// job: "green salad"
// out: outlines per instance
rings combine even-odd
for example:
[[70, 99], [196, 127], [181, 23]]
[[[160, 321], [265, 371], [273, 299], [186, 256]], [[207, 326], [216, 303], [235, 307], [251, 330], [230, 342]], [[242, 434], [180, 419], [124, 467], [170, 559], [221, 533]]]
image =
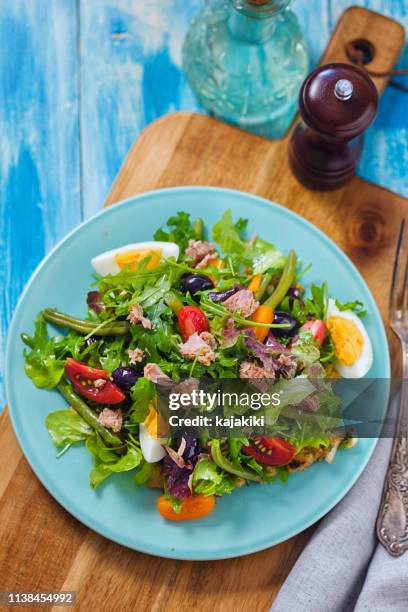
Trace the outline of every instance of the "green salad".
[[[354, 296], [344, 304], [329, 295], [329, 279], [319, 285], [306, 283], [310, 265], [302, 266], [294, 250], [284, 253], [257, 235], [248, 235], [246, 219], [234, 220], [228, 209], [208, 234], [202, 219], [192, 219], [186, 212], [178, 212], [156, 231], [152, 241], [123, 246], [95, 256], [91, 262], [96, 274], [94, 282], [84, 300], [83, 320], [47, 307], [37, 317], [33, 335], [23, 334], [25, 371], [37, 388], [58, 390], [68, 403], [66, 408], [48, 414], [45, 423], [60, 458], [72, 445], [83, 443], [95, 462], [90, 475], [90, 485], [95, 488], [116, 472], [133, 471], [135, 486], [157, 487], [161, 493], [158, 499], [158, 511], [167, 520], [197, 519], [214, 510], [216, 499], [250, 483], [272, 483], [277, 477], [285, 481], [291, 472], [304, 470], [320, 459], [332, 462], [337, 450], [352, 447], [357, 440], [345, 431], [327, 428], [331, 418], [335, 423], [340, 409], [333, 382], [340, 377], [359, 378], [366, 375], [374, 361], [370, 339], [363, 323], [364, 307]], [[195, 432], [171, 429], [159, 406], [158, 391], [197, 390], [201, 380], [246, 382], [255, 391], [267, 387], [289, 395], [283, 405], [266, 407], [268, 431], [216, 436], [203, 429]], [[229, 411], [243, 416], [247, 410], [238, 404]], [[49, 324], [61, 331], [61, 335], [49, 336]], [[312, 379], [320, 383], [308, 388], [302, 382]], [[293, 409], [290, 428], [287, 410]], [[288, 389], [298, 389], [291, 396]]]

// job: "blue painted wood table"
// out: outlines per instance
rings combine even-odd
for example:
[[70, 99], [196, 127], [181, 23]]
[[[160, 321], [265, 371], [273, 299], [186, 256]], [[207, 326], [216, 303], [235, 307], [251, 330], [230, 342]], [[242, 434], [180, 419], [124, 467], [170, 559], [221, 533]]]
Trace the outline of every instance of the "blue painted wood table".
[[[204, 0], [151, 0], [147, 3], [136, 0], [0, 0], [0, 168], [0, 238], [3, 264], [0, 268], [1, 305], [0, 350], [0, 402], [5, 401], [2, 386], [5, 341], [10, 318], [21, 290], [35, 267], [52, 246], [79, 222], [98, 211], [131, 144], [145, 125], [167, 112], [184, 109], [200, 110], [185, 80], [181, 67], [181, 46], [188, 23], [201, 7]], [[408, 95], [388, 87], [382, 99], [380, 112], [368, 135], [359, 175], [408, 197], [407, 165], [408, 161]], [[408, 2], [404, 0], [313, 0], [297, 0], [294, 7], [304, 28], [311, 49], [312, 61], [316, 63], [340, 14], [351, 4], [361, 5], [391, 16], [408, 27]], [[408, 65], [408, 53], [404, 53], [400, 65]]]

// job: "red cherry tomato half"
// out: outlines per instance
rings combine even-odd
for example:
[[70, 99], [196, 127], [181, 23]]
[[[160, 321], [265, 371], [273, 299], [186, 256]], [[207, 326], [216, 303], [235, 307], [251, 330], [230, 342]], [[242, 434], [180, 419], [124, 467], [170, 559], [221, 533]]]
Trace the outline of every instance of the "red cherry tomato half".
[[246, 454], [253, 457], [258, 463], [273, 466], [281, 466], [286, 465], [291, 462], [295, 455], [295, 448], [288, 442], [282, 438], [276, 437], [256, 436], [251, 441], [250, 445], [242, 447], [242, 451]]
[[321, 320], [310, 320], [305, 323], [301, 328], [302, 330], [309, 331], [312, 333], [313, 338], [317, 341], [322, 345], [323, 344], [326, 332], [326, 327], [325, 323]]
[[108, 378], [108, 373], [106, 370], [94, 368], [87, 365], [81, 362], [77, 361], [72, 358], [67, 358], [65, 367], [68, 375], [79, 375], [84, 378], [91, 380], [106, 379]]
[[108, 372], [104, 370], [90, 367], [71, 358], [67, 358], [65, 366], [65, 371], [69, 379], [73, 386], [79, 394], [98, 403], [107, 404], [116, 404], [122, 402], [126, 397], [119, 388], [108, 379]]
[[182, 337], [185, 343], [190, 336], [197, 332], [198, 333], [209, 331], [209, 323], [206, 316], [198, 307], [192, 306], [183, 306], [178, 313], [178, 321]]

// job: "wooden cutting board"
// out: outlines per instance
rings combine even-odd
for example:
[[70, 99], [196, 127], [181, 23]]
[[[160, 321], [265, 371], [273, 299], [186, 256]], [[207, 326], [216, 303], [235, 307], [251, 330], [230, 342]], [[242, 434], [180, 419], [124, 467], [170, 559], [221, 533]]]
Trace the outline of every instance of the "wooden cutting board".
[[[0, 590], [72, 590], [77, 592], [77, 608], [83, 610], [170, 610], [267, 610], [310, 535], [311, 529], [286, 542], [262, 552], [241, 558], [214, 562], [183, 562], [156, 558], [126, 549], [103, 538], [79, 523], [57, 504], [37, 480], [21, 453], [5, 410], [0, 417]], [[349, 256], [359, 268], [373, 292], [385, 322], [387, 318], [387, 305], [396, 240], [402, 217], [407, 215], [408, 200], [357, 178], [344, 188], [330, 193], [307, 192], [292, 176], [287, 165], [288, 137], [281, 141], [270, 142], [201, 115], [180, 113], [164, 117], [147, 128], [135, 142], [109, 194], [106, 205], [148, 190], [178, 185], [214, 185], [238, 189], [256, 194], [278, 202], [302, 215], [326, 232]], [[404, 30], [396, 22], [361, 8], [351, 8], [343, 14], [321, 61], [347, 61], [343, 45], [348, 41], [365, 37], [373, 43], [378, 52], [372, 64], [373, 71], [388, 71], [394, 64], [404, 43]], [[386, 86], [386, 78], [374, 79], [380, 92]], [[135, 223], [143, 223], [135, 208]]]

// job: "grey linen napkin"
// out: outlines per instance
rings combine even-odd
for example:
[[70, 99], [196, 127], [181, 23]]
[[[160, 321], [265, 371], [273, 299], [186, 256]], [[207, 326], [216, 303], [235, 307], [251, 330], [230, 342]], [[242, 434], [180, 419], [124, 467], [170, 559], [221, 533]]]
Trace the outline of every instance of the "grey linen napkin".
[[399, 558], [392, 558], [376, 540], [375, 525], [393, 439], [380, 439], [370, 461], [360, 478], [343, 500], [323, 519], [283, 585], [272, 607], [271, 612], [353, 612], [408, 612], [408, 553]]

